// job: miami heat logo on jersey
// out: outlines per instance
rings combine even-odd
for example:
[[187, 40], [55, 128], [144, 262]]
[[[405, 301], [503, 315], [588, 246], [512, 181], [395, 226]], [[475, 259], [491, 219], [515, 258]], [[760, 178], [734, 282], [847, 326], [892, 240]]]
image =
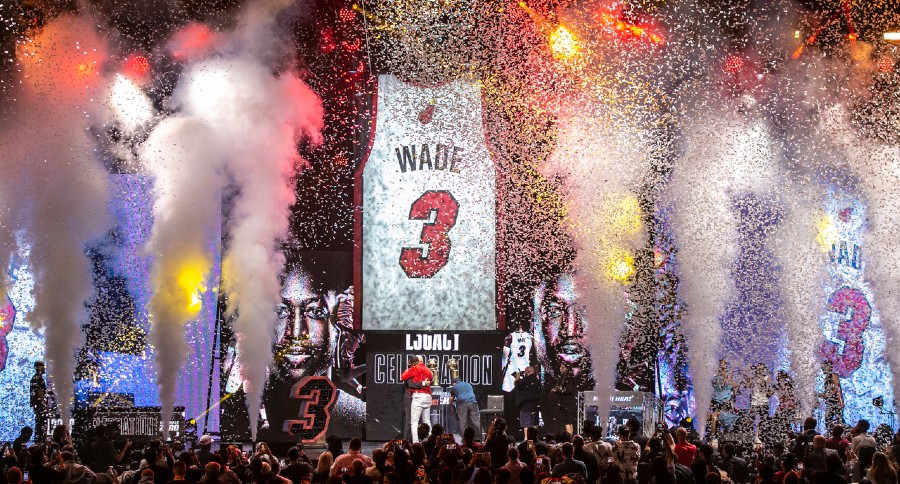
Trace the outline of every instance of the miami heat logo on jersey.
[[361, 208], [357, 221], [357, 262], [356, 286], [362, 288], [356, 312], [363, 330], [493, 330], [497, 328], [496, 297], [496, 170], [484, 143], [479, 88], [469, 81], [457, 81], [430, 88], [407, 85], [389, 74], [379, 77], [375, 131], [369, 155], [357, 173], [357, 201]]

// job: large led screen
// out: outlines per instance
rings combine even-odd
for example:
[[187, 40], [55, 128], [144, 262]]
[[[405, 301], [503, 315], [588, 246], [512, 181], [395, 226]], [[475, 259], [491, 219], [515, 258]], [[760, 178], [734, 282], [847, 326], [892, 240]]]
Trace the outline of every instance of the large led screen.
[[361, 247], [357, 287], [361, 287], [361, 327], [366, 330], [493, 330], [497, 328], [495, 167], [486, 147], [482, 125], [480, 91], [473, 83], [460, 80], [434, 87], [423, 87], [406, 84], [389, 74], [379, 77], [375, 132], [370, 153], [358, 173], [356, 189], [362, 212], [357, 229]]

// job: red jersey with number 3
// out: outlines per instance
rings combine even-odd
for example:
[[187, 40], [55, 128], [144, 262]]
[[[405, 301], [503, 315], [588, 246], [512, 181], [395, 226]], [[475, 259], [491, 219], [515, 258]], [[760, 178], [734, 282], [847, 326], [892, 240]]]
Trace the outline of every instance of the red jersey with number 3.
[[460, 80], [433, 87], [411, 86], [390, 75], [381, 75], [378, 82], [377, 113], [371, 150], [357, 177], [357, 192], [361, 199], [361, 222], [358, 226], [361, 251], [357, 271], [361, 270], [361, 325], [364, 330], [492, 330], [497, 329], [496, 302], [496, 172], [484, 140], [480, 90], [474, 82]]

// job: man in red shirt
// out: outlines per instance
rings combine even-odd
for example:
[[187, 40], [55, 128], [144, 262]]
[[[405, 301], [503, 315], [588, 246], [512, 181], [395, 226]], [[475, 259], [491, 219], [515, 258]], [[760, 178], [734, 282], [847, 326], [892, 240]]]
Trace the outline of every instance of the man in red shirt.
[[418, 442], [417, 431], [420, 422], [425, 424], [431, 427], [430, 416], [430, 409], [432, 401], [431, 390], [429, 385], [433, 377], [431, 370], [425, 365], [421, 356], [416, 356], [414, 364], [408, 369], [401, 374], [401, 381], [411, 378], [416, 383], [425, 383], [421, 388], [411, 388], [408, 390], [412, 399], [410, 411], [410, 417], [411, 431], [414, 443]]
[[845, 431], [844, 427], [840, 425], [836, 425], [832, 430], [831, 437], [826, 442], [826, 448], [836, 450], [842, 461], [846, 464], [847, 458], [847, 449], [851, 446], [850, 442], [843, 437]]
[[696, 451], [696, 447], [687, 441], [687, 430], [680, 426], [676, 431], [676, 435], [677, 443], [674, 448], [674, 452], [678, 459], [678, 463], [689, 467], [693, 462]]

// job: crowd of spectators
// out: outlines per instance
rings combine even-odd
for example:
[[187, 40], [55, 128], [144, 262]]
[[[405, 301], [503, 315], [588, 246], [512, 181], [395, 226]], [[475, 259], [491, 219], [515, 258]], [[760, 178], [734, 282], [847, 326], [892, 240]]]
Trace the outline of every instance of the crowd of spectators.
[[311, 459], [300, 445], [289, 448], [284, 456], [276, 456], [265, 442], [258, 443], [251, 454], [234, 445], [222, 445], [213, 452], [213, 439], [205, 434], [190, 451], [175, 445], [153, 440], [137, 450], [130, 441], [114, 442], [100, 431], [90, 443], [75, 450], [62, 429], [44, 444], [28, 446], [32, 430], [26, 427], [14, 442], [4, 445], [1, 484], [165, 484], [183, 482], [193, 484], [671, 484], [847, 484], [851, 483], [898, 484], [897, 458], [900, 453], [900, 435], [869, 435], [869, 424], [864, 419], [848, 431], [840, 425], [831, 429], [828, 438], [816, 432], [817, 422], [812, 418], [805, 420], [803, 433], [787, 435], [767, 449], [761, 443], [750, 449], [732, 442], [702, 442], [691, 428], [656, 428], [654, 435], [645, 435], [635, 419], [616, 429], [616, 439], [604, 438], [603, 429], [586, 423], [582, 434], [539, 435], [536, 427], [526, 427], [520, 441], [509, 434], [503, 418], [495, 420], [481, 443], [470, 427], [458, 440], [438, 425], [418, 427], [418, 444], [394, 439], [366, 454], [359, 438], [350, 439], [346, 453], [341, 440], [330, 436], [327, 449]]

